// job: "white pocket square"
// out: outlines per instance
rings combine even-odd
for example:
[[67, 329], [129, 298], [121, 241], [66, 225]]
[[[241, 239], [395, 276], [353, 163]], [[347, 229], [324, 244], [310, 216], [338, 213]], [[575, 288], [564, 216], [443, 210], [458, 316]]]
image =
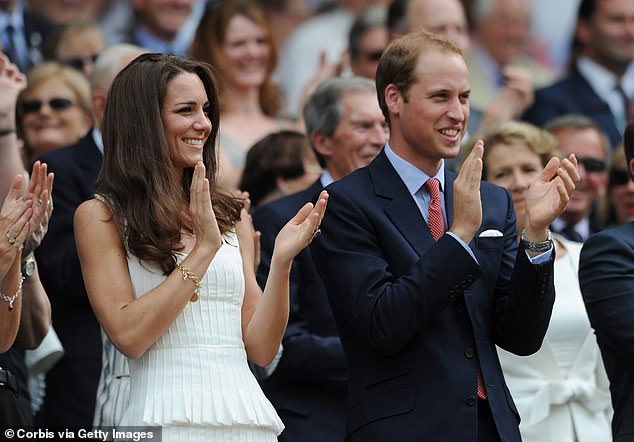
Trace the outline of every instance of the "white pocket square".
[[484, 232], [480, 233], [479, 237], [501, 237], [504, 235], [499, 230], [493, 229], [489, 229], [491, 230], [482, 231]]

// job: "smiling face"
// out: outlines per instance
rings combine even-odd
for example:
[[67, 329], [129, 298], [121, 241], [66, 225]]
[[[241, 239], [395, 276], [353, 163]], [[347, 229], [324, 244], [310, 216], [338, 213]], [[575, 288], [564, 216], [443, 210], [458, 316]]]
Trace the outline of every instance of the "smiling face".
[[486, 146], [487, 154], [485, 160], [486, 180], [492, 183], [505, 188], [511, 192], [518, 223], [519, 230], [523, 230], [523, 221], [525, 217], [525, 193], [530, 185], [539, 177], [543, 170], [541, 158], [523, 142], [517, 142], [509, 144], [497, 144]]
[[580, 181], [571, 196], [566, 209], [560, 217], [568, 223], [575, 224], [590, 215], [598, 198], [605, 194], [607, 185], [607, 171], [589, 169], [585, 163], [587, 159], [597, 160], [605, 165], [606, 158], [603, 139], [597, 130], [593, 128], [585, 128], [583, 129], [562, 129], [553, 131], [553, 135], [557, 138], [560, 150], [565, 157], [574, 152], [579, 161], [579, 169]]
[[209, 101], [202, 81], [196, 74], [183, 72], [174, 77], [168, 84], [166, 93], [161, 111], [161, 117], [170, 154], [170, 158], [175, 169], [180, 175], [183, 169], [195, 166], [197, 162], [203, 161], [203, 146], [210, 134], [212, 127], [208, 115]]
[[[77, 104], [77, 98], [74, 93], [60, 78], [51, 77], [38, 83], [29, 90], [20, 100], [23, 106], [22, 117], [22, 127], [25, 144], [29, 150], [30, 157], [34, 160], [52, 150], [73, 144], [86, 134], [92, 123], [92, 118], [83, 111]], [[41, 101], [39, 109], [31, 105]]]
[[386, 99], [392, 123], [392, 133], [390, 145], [398, 154], [430, 175], [434, 175], [440, 166], [441, 159], [456, 157], [460, 150], [460, 144], [465, 132], [469, 115], [468, 99], [470, 92], [467, 68], [463, 58], [458, 54], [432, 48], [420, 54], [415, 72], [415, 80], [407, 93], [403, 94], [392, 84], [386, 88]]
[[263, 28], [250, 19], [243, 15], [237, 15], [229, 20], [222, 49], [226, 58], [229, 71], [225, 76], [226, 81], [242, 87], [259, 87], [264, 82], [269, 70], [270, 55], [271, 51], [270, 41]]
[[332, 137], [322, 136], [318, 137], [318, 141], [314, 142], [315, 147], [324, 158], [327, 170], [336, 181], [359, 168], [368, 165], [376, 156], [387, 141], [388, 135], [387, 125], [378, 104], [376, 96], [372, 93], [348, 92], [341, 97], [341, 120], [333, 133]]

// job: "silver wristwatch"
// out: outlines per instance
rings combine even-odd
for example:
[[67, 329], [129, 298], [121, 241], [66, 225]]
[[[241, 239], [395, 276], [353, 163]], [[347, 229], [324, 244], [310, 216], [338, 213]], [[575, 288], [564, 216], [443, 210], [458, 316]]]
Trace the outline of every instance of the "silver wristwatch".
[[533, 252], [544, 252], [548, 250], [552, 247], [552, 235], [550, 230], [548, 228], [547, 235], [547, 240], [540, 242], [534, 242], [530, 241], [526, 238], [526, 234], [525, 229], [522, 233], [521, 238], [521, 242], [525, 250]]

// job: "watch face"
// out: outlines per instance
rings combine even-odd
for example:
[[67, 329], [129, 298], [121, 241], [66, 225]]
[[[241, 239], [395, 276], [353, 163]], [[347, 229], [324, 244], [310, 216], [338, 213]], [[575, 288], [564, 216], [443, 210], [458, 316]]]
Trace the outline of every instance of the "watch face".
[[25, 262], [23, 269], [23, 272], [24, 276], [28, 277], [32, 275], [35, 269], [35, 261], [34, 259], [30, 259]]

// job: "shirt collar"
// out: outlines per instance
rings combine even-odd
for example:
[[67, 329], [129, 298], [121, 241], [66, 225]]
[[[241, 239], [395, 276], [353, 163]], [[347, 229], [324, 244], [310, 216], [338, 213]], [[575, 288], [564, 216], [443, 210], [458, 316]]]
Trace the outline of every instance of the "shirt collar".
[[628, 96], [634, 96], [634, 63], [630, 63], [622, 79], [620, 79], [611, 72], [588, 57], [582, 56], [577, 62], [577, 68], [579, 71], [590, 84], [594, 91], [600, 96], [605, 96], [612, 93], [617, 83], [619, 83], [625, 91]]
[[160, 53], [167, 54], [173, 52], [171, 47], [173, 42], [166, 41], [159, 38], [152, 34], [144, 27], [139, 25], [135, 32], [135, 37], [138, 43], [142, 47], [147, 48], [153, 51]]
[[335, 181], [328, 171], [324, 170], [321, 175], [320, 178], [320, 182], [323, 188], [327, 186]]
[[104, 151], [104, 147], [103, 140], [102, 136], [98, 127], [94, 126], [92, 132], [92, 137], [98, 149], [101, 153], [103, 156]]
[[24, 7], [21, 1], [17, 1], [13, 12], [10, 16], [4, 12], [0, 11], [0, 29], [3, 30], [10, 24], [12, 24], [16, 31], [22, 31], [24, 28], [24, 18], [23, 20], [24, 12]]
[[[415, 195], [430, 177], [430, 176], [415, 166], [399, 156], [393, 151], [388, 142], [384, 149], [386, 156], [406, 186], [411, 195]], [[444, 191], [444, 160], [442, 160], [441, 166], [438, 171], [433, 177], [439, 180], [441, 193]]]

